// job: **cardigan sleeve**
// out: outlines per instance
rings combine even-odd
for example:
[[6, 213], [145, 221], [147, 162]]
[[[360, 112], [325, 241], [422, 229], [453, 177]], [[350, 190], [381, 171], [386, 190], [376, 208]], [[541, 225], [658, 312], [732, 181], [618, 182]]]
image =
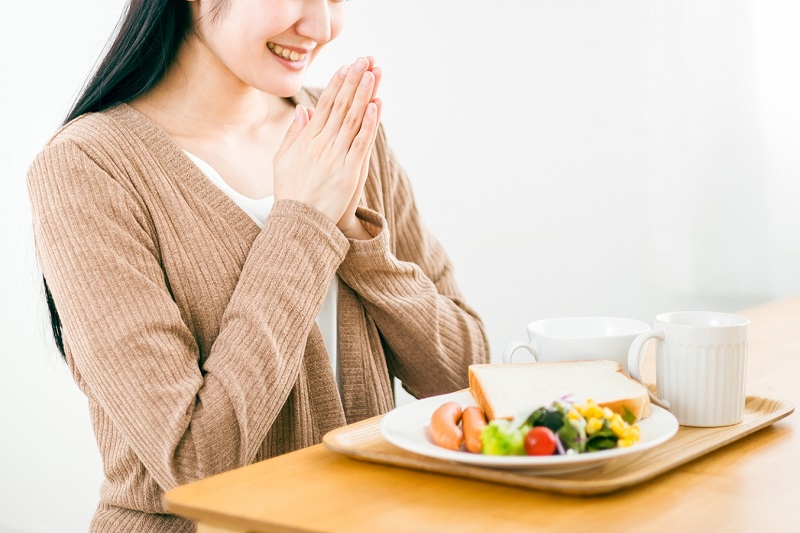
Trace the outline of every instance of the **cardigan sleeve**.
[[261, 234], [255, 239], [221, 323], [220, 331], [202, 368], [197, 345], [173, 300], [159, 259], [158, 242], [145, 206], [128, 180], [108, 174], [72, 140], [56, 140], [46, 147], [32, 165], [28, 178], [38, 258], [60, 315], [68, 357], [88, 391], [163, 490], [252, 462], [299, 375], [306, 342], [329, 282], [349, 247], [347, 239], [323, 215], [299, 202], [277, 201]]
[[389, 148], [382, 130], [373, 156], [378, 158], [385, 216], [369, 209], [359, 208], [357, 215], [371, 227], [372, 240], [351, 240], [350, 249], [339, 269], [339, 275], [360, 297], [379, 330], [387, 352], [387, 363], [391, 372], [400, 379], [405, 389], [418, 398], [450, 392], [468, 386], [468, 369], [469, 364], [489, 362], [489, 349], [482, 320], [464, 301], [456, 284], [449, 258], [440, 244], [425, 227], [418, 213], [409, 180]]

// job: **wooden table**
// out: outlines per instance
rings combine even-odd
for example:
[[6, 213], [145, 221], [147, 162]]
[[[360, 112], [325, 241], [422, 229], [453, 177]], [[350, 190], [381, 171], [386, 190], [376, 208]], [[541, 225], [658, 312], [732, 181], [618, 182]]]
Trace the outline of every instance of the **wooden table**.
[[[176, 488], [165, 495], [166, 510], [198, 522], [198, 533], [242, 531], [275, 532], [464, 532], [497, 533], [537, 530], [602, 532], [607, 531], [715, 531], [800, 532], [800, 417], [795, 413], [775, 424], [636, 487], [603, 496], [582, 497], [558, 495], [359, 461], [330, 451], [319, 445]], [[751, 319], [747, 383], [747, 394], [785, 400], [800, 405], [800, 297], [761, 306], [742, 312]]]

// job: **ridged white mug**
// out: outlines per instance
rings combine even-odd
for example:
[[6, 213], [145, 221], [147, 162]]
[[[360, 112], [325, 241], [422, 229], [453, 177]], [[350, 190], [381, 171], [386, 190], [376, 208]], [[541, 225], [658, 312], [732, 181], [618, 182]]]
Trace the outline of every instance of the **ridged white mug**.
[[727, 313], [694, 311], [665, 313], [657, 316], [652, 330], [638, 336], [631, 345], [628, 364], [631, 377], [641, 382], [640, 366], [644, 346], [649, 339], [656, 339], [656, 395], [649, 393], [653, 402], [669, 409], [681, 425], [701, 427], [726, 426], [742, 422], [745, 403], [745, 379], [749, 322], [746, 317]]

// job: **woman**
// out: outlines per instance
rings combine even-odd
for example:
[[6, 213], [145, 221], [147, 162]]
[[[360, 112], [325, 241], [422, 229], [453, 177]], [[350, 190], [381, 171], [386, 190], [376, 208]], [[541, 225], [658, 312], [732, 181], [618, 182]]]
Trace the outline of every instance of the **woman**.
[[465, 388], [468, 364], [488, 361], [488, 349], [480, 319], [461, 301], [446, 255], [419, 220], [407, 179], [395, 160], [378, 125], [381, 103], [375, 94], [382, 74], [371, 58], [362, 58], [336, 73], [321, 94], [301, 89], [305, 71], [318, 52], [341, 32], [344, 4], [338, 0], [132, 0], [111, 48], [62, 128], [37, 157], [28, 175], [36, 242], [57, 342], [79, 387], [86, 394], [106, 477], [92, 531], [191, 531], [191, 524], [163, 511], [162, 492], [178, 485], [316, 443], [332, 428], [389, 411], [393, 406], [392, 377], [417, 398]]

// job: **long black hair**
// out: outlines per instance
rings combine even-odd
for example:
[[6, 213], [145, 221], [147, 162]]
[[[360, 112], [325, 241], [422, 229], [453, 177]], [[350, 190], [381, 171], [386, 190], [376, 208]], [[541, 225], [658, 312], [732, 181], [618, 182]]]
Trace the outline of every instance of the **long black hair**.
[[[182, 43], [192, 27], [192, 17], [189, 4], [186, 0], [130, 0], [116, 28], [114, 38], [99, 65], [82, 90], [65, 119], [64, 124], [86, 113], [101, 111], [119, 103], [129, 101], [152, 89], [164, 76], [167, 70], [173, 62]], [[65, 355], [61, 321], [46, 280], [43, 277], [45, 296], [55, 341], [61, 356]]]

